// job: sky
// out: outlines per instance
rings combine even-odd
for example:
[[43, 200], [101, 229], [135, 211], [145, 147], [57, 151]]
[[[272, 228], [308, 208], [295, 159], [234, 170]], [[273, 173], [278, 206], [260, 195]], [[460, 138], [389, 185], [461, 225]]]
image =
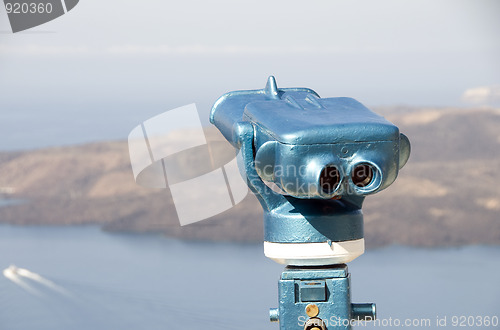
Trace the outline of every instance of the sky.
[[73, 10], [53, 21], [26, 31], [12, 34], [4, 7], [0, 10], [0, 150], [13, 150], [112, 139], [124, 139], [135, 126], [155, 115], [191, 103], [196, 103], [203, 123], [207, 123], [210, 107], [219, 96], [231, 90], [263, 88], [269, 75], [276, 75], [279, 87], [311, 87], [323, 97], [350, 96], [369, 106], [399, 105], [422, 106], [467, 106], [462, 97], [467, 89], [500, 84], [500, 0], [441, 0], [261, 1], [176, 1], [82, 0]]

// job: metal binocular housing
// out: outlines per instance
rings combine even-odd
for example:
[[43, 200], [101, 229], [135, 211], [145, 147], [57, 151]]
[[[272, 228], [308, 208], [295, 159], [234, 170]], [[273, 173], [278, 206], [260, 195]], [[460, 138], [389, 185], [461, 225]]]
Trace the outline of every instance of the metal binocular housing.
[[380, 191], [393, 183], [411, 153], [409, 139], [393, 124], [352, 98], [341, 97], [321, 98], [313, 90], [306, 88], [286, 88], [278, 89], [274, 77], [270, 77], [265, 89], [231, 92], [221, 96], [212, 108], [210, 120], [240, 153], [240, 169], [250, 188], [258, 198], [264, 210], [265, 255], [276, 261], [290, 265], [324, 265], [348, 262], [364, 252], [363, 219], [361, 209], [365, 196]]

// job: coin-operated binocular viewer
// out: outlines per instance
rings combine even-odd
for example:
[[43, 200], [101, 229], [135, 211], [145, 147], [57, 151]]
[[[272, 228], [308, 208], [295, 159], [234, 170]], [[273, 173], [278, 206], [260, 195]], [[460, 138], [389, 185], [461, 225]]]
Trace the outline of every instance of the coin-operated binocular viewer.
[[313, 90], [305, 88], [278, 88], [274, 77], [270, 77], [265, 89], [231, 92], [223, 95], [212, 108], [210, 120], [240, 153], [240, 169], [249, 187], [259, 200], [264, 210], [264, 251], [266, 256], [287, 266], [279, 279], [279, 308], [270, 310], [271, 321], [279, 321], [281, 330], [312, 330], [351, 329], [351, 320], [375, 319], [375, 304], [352, 304], [350, 296], [350, 275], [345, 264], [364, 253], [363, 215], [361, 209], [365, 196], [379, 191], [392, 184], [410, 155], [410, 142], [397, 127], [352, 98], [321, 98]]

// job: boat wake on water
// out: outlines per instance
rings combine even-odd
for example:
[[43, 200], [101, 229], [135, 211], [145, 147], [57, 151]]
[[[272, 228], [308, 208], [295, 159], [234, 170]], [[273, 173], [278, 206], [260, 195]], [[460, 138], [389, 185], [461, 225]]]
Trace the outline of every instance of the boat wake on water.
[[23, 268], [19, 268], [14, 265], [12, 265], [3, 270], [4, 277], [8, 279], [29, 293], [35, 295], [41, 296], [42, 292], [34, 287], [33, 288], [33, 284], [41, 285], [44, 288], [46, 288], [65, 296], [69, 297], [73, 296], [68, 291], [60, 286], [36, 273], [35, 273]]

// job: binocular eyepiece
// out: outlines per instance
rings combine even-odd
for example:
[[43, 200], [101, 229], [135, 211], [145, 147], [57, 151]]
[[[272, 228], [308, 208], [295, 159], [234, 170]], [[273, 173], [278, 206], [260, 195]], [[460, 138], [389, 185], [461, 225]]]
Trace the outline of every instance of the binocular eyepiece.
[[321, 160], [309, 159], [309, 163], [298, 166], [292, 165], [287, 165], [282, 168], [278, 168], [268, 165], [264, 165], [257, 161], [255, 166], [258, 174], [262, 180], [276, 184], [281, 190], [283, 194], [290, 195], [299, 198], [321, 198], [325, 199], [336, 198], [340, 198], [344, 195], [357, 195], [364, 196], [375, 192], [381, 187], [382, 179], [382, 173], [379, 167], [374, 163], [366, 160], [351, 162], [348, 160], [344, 160], [333, 163], [322, 164]]
[[[391, 185], [410, 156], [410, 144], [408, 138], [394, 125], [350, 97], [321, 98], [312, 90], [305, 88], [277, 88], [274, 78], [270, 77], [265, 89], [230, 92], [220, 97], [212, 109], [210, 120], [239, 152], [241, 172], [249, 187], [259, 200], [264, 210], [264, 253], [268, 258], [288, 266], [283, 273], [279, 282], [280, 308], [271, 310], [270, 320], [280, 322], [280, 329], [297, 329], [297, 318], [305, 313], [309, 317], [304, 324], [304, 330], [326, 329], [325, 318], [334, 315], [348, 321], [365, 317], [375, 318], [375, 304], [350, 304], [350, 279], [346, 264], [364, 253], [364, 238], [362, 204], [366, 195], [375, 193]], [[351, 329], [350, 325], [339, 325], [334, 328]]]
[[[371, 194], [387, 187], [395, 180], [399, 168], [405, 163], [409, 153], [409, 143], [406, 137], [398, 132], [392, 133], [385, 139], [340, 143], [290, 144], [275, 140], [262, 143], [255, 145], [255, 169], [259, 176], [264, 182], [276, 184], [284, 194], [299, 198], [318, 198], [323, 199], [340, 198], [344, 196], [363, 196]], [[332, 126], [332, 141], [336, 133], [334, 124]], [[362, 135], [358, 133], [358, 139], [362, 140]], [[395, 126], [388, 127], [391, 131]]]
[[380, 181], [375, 180], [380, 177], [380, 173], [374, 164], [366, 163], [360, 163], [351, 168], [351, 173], [347, 173], [347, 175], [342, 175], [336, 165], [328, 165], [323, 168], [319, 176], [319, 189], [323, 196], [330, 196], [338, 191], [341, 183], [346, 179], [349, 180], [347, 184], [352, 184], [353, 187], [358, 188], [356, 191], [362, 194], [372, 190], [376, 190], [380, 186]]
[[278, 88], [274, 77], [270, 77], [265, 89], [229, 92], [218, 99], [212, 109], [210, 120], [233, 146], [240, 151], [242, 174], [264, 209], [265, 255], [276, 261], [290, 265], [323, 265], [350, 261], [364, 252], [363, 216], [361, 210], [364, 197], [384, 189], [394, 182], [400, 169], [406, 162], [410, 153], [409, 139], [393, 124], [352, 98], [343, 97], [321, 98], [313, 90], [306, 88]]

